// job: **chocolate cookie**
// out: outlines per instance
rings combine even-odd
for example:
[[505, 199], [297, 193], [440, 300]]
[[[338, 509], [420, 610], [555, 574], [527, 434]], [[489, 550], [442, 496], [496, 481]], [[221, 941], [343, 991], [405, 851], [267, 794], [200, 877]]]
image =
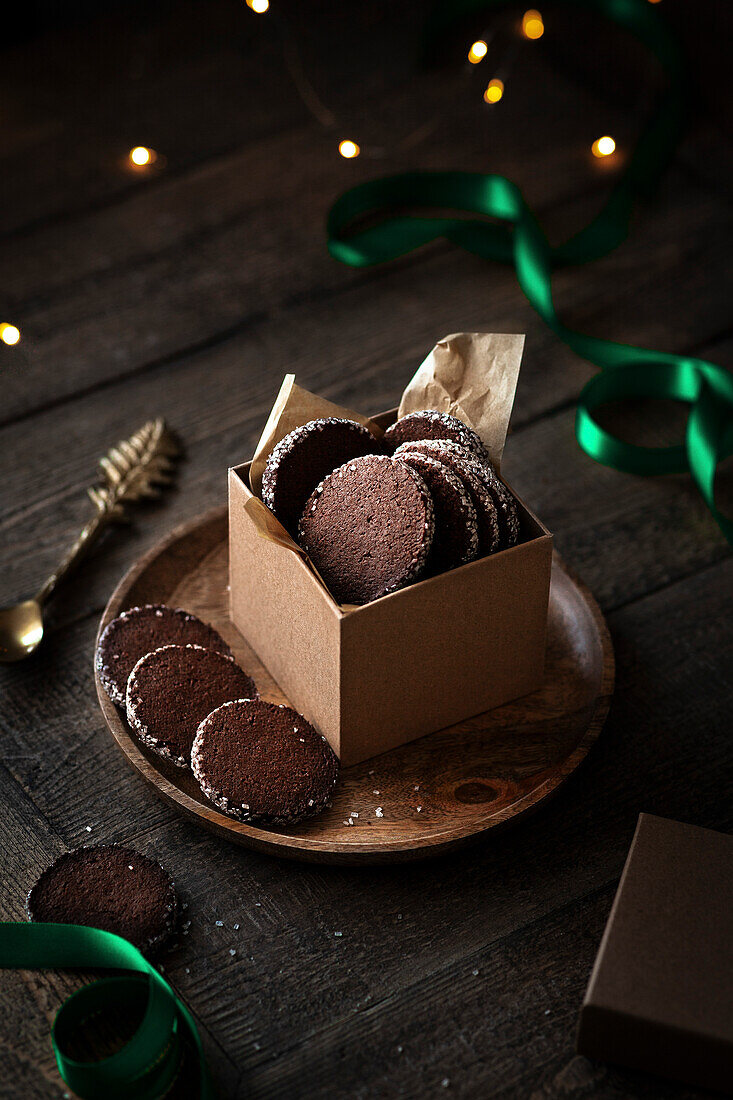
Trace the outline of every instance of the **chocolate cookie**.
[[192, 768], [205, 796], [227, 814], [243, 821], [269, 823], [293, 823], [319, 813], [328, 806], [338, 777], [339, 762], [329, 744], [300, 714], [288, 707], [256, 700], [238, 700], [223, 704], [204, 719], [199, 726], [192, 750]]
[[477, 513], [465, 486], [447, 466], [432, 457], [409, 450], [399, 453], [399, 460], [405, 462], [423, 478], [432, 496], [435, 515], [435, 530], [433, 544], [426, 570], [436, 573], [455, 568], [476, 558], [479, 546]]
[[85, 846], [62, 855], [42, 874], [27, 896], [26, 909], [29, 921], [77, 924], [97, 928], [123, 936], [142, 951], [151, 952], [161, 947], [174, 931], [178, 907], [173, 880], [161, 865], [129, 848], [114, 845]]
[[329, 417], [313, 420], [289, 433], [275, 447], [268, 458], [262, 480], [262, 499], [285, 527], [294, 535], [307, 499], [324, 477], [350, 459], [376, 452], [382, 449], [365, 425], [346, 419]]
[[95, 658], [95, 665], [102, 685], [114, 703], [124, 707], [127, 680], [134, 666], [142, 656], [166, 644], [195, 644], [226, 654], [230, 653], [229, 647], [214, 629], [186, 611], [161, 605], [147, 605], [127, 610], [111, 621], [105, 628], [99, 640]]
[[421, 454], [440, 462], [450, 470], [460, 479], [466, 490], [476, 511], [479, 541], [478, 557], [493, 553], [500, 547], [500, 536], [498, 509], [493, 497], [489, 492], [483, 480], [474, 471], [471, 464], [465, 461], [456, 453], [446, 451], [440, 444], [447, 441], [426, 440], [402, 444], [392, 456], [398, 459], [410, 454]]
[[350, 461], [326, 477], [307, 501], [299, 526], [300, 541], [335, 599], [341, 603], [364, 604], [413, 582], [424, 569], [432, 544], [434, 532], [434, 512], [431, 496], [422, 478], [406, 464], [385, 456], [372, 455]]
[[411, 444], [412, 449], [424, 450], [443, 461], [453, 469], [459, 458], [464, 466], [468, 466], [481, 481], [492, 498], [496, 507], [499, 523], [499, 549], [505, 549], [517, 543], [520, 530], [519, 515], [514, 498], [495, 472], [493, 467], [488, 459], [479, 459], [471, 452], [450, 440], [435, 440]]
[[234, 699], [257, 697], [258, 693], [253, 681], [230, 657], [196, 645], [188, 644], [184, 646], [170, 645], [156, 649], [138, 661], [128, 679], [126, 698], [127, 722], [147, 747], [181, 767], [189, 767], [191, 749], [198, 725], [206, 715], [224, 702]]
[[484, 444], [476, 432], [455, 415], [434, 410], [423, 410], [405, 415], [386, 430], [384, 437], [385, 446], [392, 452], [399, 446], [407, 442], [431, 439], [449, 439], [469, 450], [481, 458], [488, 457]]

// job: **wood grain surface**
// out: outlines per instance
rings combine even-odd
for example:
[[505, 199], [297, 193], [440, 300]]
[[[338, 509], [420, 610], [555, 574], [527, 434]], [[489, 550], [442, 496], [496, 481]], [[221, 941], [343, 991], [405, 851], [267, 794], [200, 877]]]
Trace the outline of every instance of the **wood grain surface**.
[[[338, 266], [326, 254], [323, 224], [330, 202], [353, 182], [411, 168], [462, 168], [506, 173], [522, 187], [555, 241], [587, 222], [616, 178], [587, 155], [591, 140], [607, 131], [626, 150], [655, 84], [644, 54], [576, 9], [547, 8], [544, 39], [517, 47], [501, 104], [486, 109], [479, 84], [455, 83], [466, 50], [459, 35], [452, 63], [428, 72], [418, 62], [423, 2], [271, 0], [291, 18], [317, 90], [338, 115], [338, 133], [325, 133], [313, 122], [287, 74], [274, 26], [234, 0], [127, 0], [55, 25], [17, 42], [3, 36], [0, 237], [0, 318], [20, 325], [22, 342], [0, 353], [0, 603], [29, 594], [51, 570], [90, 514], [84, 491], [99, 456], [153, 415], [165, 415], [186, 444], [177, 491], [108, 537], [51, 606], [48, 639], [31, 661], [0, 671], [0, 917], [22, 920], [24, 892], [56, 854], [90, 840], [129, 843], [169, 866], [189, 907], [190, 931], [163, 963], [167, 977], [195, 1013], [221, 1097], [332, 1100], [516, 1097], [520, 1100], [698, 1100], [693, 1089], [577, 1059], [573, 1040], [582, 996], [640, 810], [730, 831], [733, 580], [730, 552], [687, 478], [636, 479], [596, 465], [579, 450], [573, 435], [574, 398], [593, 370], [556, 341], [529, 308], [511, 271], [438, 243], [387, 268], [358, 271]], [[598, 599], [613, 635], [618, 681], [606, 728], [586, 761], [555, 798], [513, 828], [426, 863], [354, 868], [286, 862], [226, 842], [185, 819], [130, 768], [110, 735], [96, 699], [92, 662], [98, 620], [123, 574], [173, 528], [226, 501], [226, 467], [249, 458], [284, 372], [345, 406], [389, 409], [436, 337], [468, 327], [528, 334], [505, 463], [506, 476], [553, 532], [557, 549]], [[680, 34], [688, 53], [690, 127], [657, 193], [637, 211], [628, 241], [604, 260], [554, 275], [555, 300], [562, 319], [585, 332], [730, 363], [732, 106], [729, 91], [730, 3], [665, 0], [658, 9]], [[11, 1100], [59, 1100], [64, 1094], [47, 1035], [59, 1002], [86, 977], [70, 972], [3, 972], [0, 988], [0, 1092]], [[637, 442], [670, 442], [656, 410], [642, 406], [622, 427]], [[158, 149], [166, 165], [147, 176], [124, 168], [126, 151], [139, 142]], [[334, 149], [342, 135], [361, 140], [365, 153], [348, 163]], [[436, 107], [441, 112], [428, 139], [404, 143]], [[488, 31], [486, 22], [464, 27], [474, 38]], [[719, 478], [730, 502], [730, 469]]]
[[[207, 801], [190, 772], [177, 768], [146, 748], [131, 732], [120, 709], [111, 702], [95, 672], [97, 694], [107, 725], [126, 757], [159, 794], [196, 822], [229, 840], [275, 856], [344, 865], [394, 862], [432, 856], [456, 847], [487, 830], [511, 824], [558, 791], [586, 757], [603, 727], [613, 691], [614, 657], [608, 630], [594, 598], [555, 560], [551, 582], [545, 684], [540, 691], [342, 771], [331, 808], [312, 821], [290, 828], [258, 828], [228, 818]], [[100, 622], [99, 633], [122, 610], [149, 602], [185, 608], [214, 626], [226, 640], [239, 664], [254, 678], [261, 696], [272, 703], [290, 703], [228, 616], [228, 526], [226, 509], [219, 508], [179, 528], [131, 569], [113, 594]]]

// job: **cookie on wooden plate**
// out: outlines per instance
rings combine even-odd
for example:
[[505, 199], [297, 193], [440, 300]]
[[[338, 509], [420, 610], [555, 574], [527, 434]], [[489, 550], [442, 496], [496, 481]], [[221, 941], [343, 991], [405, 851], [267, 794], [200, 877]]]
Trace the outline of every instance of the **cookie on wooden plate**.
[[124, 707], [127, 681], [132, 670], [139, 659], [153, 650], [167, 644], [195, 644], [229, 655], [231, 650], [215, 629], [184, 610], [163, 605], [146, 605], [126, 610], [108, 623], [100, 637], [95, 656], [95, 664], [102, 686], [115, 704]]
[[192, 750], [192, 768], [205, 796], [225, 813], [241, 821], [273, 824], [294, 823], [322, 812], [329, 804], [338, 778], [339, 761], [327, 741], [300, 714], [288, 707], [258, 700], [238, 700], [223, 704], [204, 719], [199, 726]]
[[133, 669], [128, 680], [126, 695], [126, 712], [129, 725], [145, 746], [180, 767], [190, 767], [191, 748], [198, 727], [203, 718], [222, 703], [233, 699], [257, 697], [258, 693], [253, 680], [228, 656], [197, 645], [188, 644], [184, 646], [169, 645], [156, 649], [139, 660]]
[[294, 535], [307, 499], [324, 477], [350, 459], [369, 454], [382, 449], [371, 433], [363, 424], [343, 418], [327, 417], [311, 421], [293, 430], [275, 446], [267, 460], [262, 480], [262, 499], [287, 530]]
[[454, 415], [436, 410], [423, 410], [407, 414], [399, 419], [385, 431], [384, 444], [391, 453], [404, 443], [428, 439], [448, 439], [469, 450], [481, 458], [488, 457], [484, 444], [478, 434], [463, 421]]
[[115, 845], [84, 846], [63, 854], [43, 872], [27, 896], [26, 909], [29, 921], [75, 924], [98, 928], [122, 936], [144, 952], [153, 952], [162, 947], [175, 930], [178, 906], [173, 879], [160, 864], [127, 847]]
[[478, 521], [475, 507], [464, 484], [447, 466], [430, 456], [409, 450], [410, 444], [405, 444], [406, 450], [400, 449], [399, 460], [403, 461], [422, 477], [431, 493], [435, 515], [435, 530], [432, 548], [426, 568], [428, 572], [438, 573], [468, 563], [477, 557], [479, 546]]
[[415, 581], [423, 572], [432, 546], [435, 526], [432, 497], [424, 481], [409, 465], [386, 456], [371, 455], [348, 462], [326, 477], [307, 501], [299, 526], [299, 540], [335, 599], [340, 603], [365, 604]]

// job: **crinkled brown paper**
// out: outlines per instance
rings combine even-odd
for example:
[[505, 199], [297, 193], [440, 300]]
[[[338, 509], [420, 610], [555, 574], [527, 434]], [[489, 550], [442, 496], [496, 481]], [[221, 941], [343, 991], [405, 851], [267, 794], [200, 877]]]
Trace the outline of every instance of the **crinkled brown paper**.
[[525, 337], [518, 334], [458, 333], [447, 336], [439, 341], [418, 369], [405, 390], [399, 408], [399, 416], [425, 409], [435, 409], [455, 415], [476, 431], [483, 441], [496, 468], [500, 469], [502, 456], [514, 400]]

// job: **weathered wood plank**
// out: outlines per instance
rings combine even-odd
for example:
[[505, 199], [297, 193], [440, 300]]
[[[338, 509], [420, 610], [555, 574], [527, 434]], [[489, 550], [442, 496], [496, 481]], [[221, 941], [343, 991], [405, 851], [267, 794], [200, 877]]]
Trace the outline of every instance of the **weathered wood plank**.
[[[196, 2], [147, 4], [138, 0], [63, 30], [13, 46], [5, 42], [0, 87], [6, 109], [4, 140], [0, 155], [6, 199], [0, 212], [0, 232], [17, 232], [40, 221], [82, 212], [91, 205], [106, 203], [138, 187], [122, 162], [131, 146], [142, 142], [165, 155], [169, 173], [175, 173], [270, 133], [307, 120], [309, 116], [285, 68], [278, 34], [271, 25], [273, 14], [262, 20], [240, 4], [208, 2], [204, 13]], [[315, 38], [325, 62], [325, 75], [337, 82], [348, 70], [347, 93], [339, 102], [348, 104], [381, 86], [393, 86], [414, 68], [421, 5], [412, 2], [401, 5], [400, 17], [390, 19], [391, 35], [383, 38], [383, 21], [391, 6], [382, 0], [368, 6], [345, 2], [342, 22], [315, 18], [298, 4], [283, 0], [275, 19], [285, 12], [304, 47]], [[348, 49], [353, 35], [363, 46], [357, 51]]]
[[[58, 1005], [79, 985], [79, 979], [53, 972], [3, 971], [0, 986], [0, 1076], [5, 1090], [9, 1082], [13, 1090], [8, 1095], [32, 1099], [58, 1095], [59, 1078], [49, 1040], [49, 1030]], [[41, 871], [68, 847], [50, 826], [30, 796], [22, 791], [12, 778], [10, 769], [20, 761], [3, 744], [3, 764], [0, 768], [0, 795], [3, 807], [2, 842], [2, 888], [0, 892], [0, 919], [7, 921], [25, 920], [25, 897]], [[24, 767], [34, 768], [37, 757], [29, 753], [23, 762]]]
[[[451, 1077], [458, 1095], [476, 1094], [459, 1086], [464, 1072], [487, 1074], [515, 1072], [515, 1088], [555, 1075], [571, 1056], [577, 1006], [637, 814], [642, 809], [726, 829], [732, 823], [726, 771], [733, 760], [723, 717], [733, 690], [720, 671], [733, 667], [729, 623], [732, 563], [726, 562], [618, 612], [611, 617], [619, 664], [617, 698], [606, 733], [565, 796], [511, 832], [445, 860], [401, 868], [353, 871], [282, 864], [214, 841], [157, 804], [123, 761], [94, 711], [89, 661], [94, 623], [79, 624], [65, 633], [65, 645], [45, 667], [31, 664], [14, 671], [2, 716], [4, 745], [44, 753], [32, 771], [19, 759], [12, 769], [22, 783], [32, 782], [36, 802], [69, 844], [85, 839], [84, 824], [93, 821], [95, 838], [127, 840], [169, 864], [190, 903], [191, 933], [165, 966], [244, 1075], [243, 1087], [265, 1096], [278, 1080], [285, 1096], [306, 1067], [314, 1096], [326, 1095], [328, 1065], [335, 1049], [342, 1050], [345, 1088], [360, 1074], [371, 1095], [381, 1086], [395, 1093], [400, 1066], [373, 1058], [372, 1044], [389, 1035], [408, 1037], [412, 1065], [423, 1065], [426, 1085], [434, 1073]], [[538, 963], [528, 983], [526, 963], [530, 943], [533, 961], [546, 932], [553, 958], [566, 917], [544, 921], [557, 907], [580, 905], [582, 897], [606, 889], [579, 962], [575, 938], [546, 975]], [[507, 958], [515, 960], [502, 996], [492, 994], [493, 1025], [486, 1024], [486, 986], [468, 976], [472, 968], [487, 969], [491, 989]], [[473, 1035], [479, 1059], [465, 1058], [465, 1035]], [[26, 699], [38, 697], [40, 709], [28, 723]], [[533, 1054], [525, 1064], [516, 1060], [525, 1037]], [[561, 1012], [546, 1033], [545, 1007]], [[516, 948], [510, 937], [535, 922]], [[465, 973], [472, 995], [455, 977]]]
[[[360, 1006], [346, 1024], [335, 1022], [314, 1043], [298, 1045], [253, 1070], [245, 1079], [248, 1097], [302, 1097], [301, 1081], [308, 1080], [307, 1096], [316, 1100], [366, 1099], [375, 1095], [411, 1098], [450, 1096], [455, 1097], [532, 1098], [600, 1096], [607, 1100], [629, 1100], [633, 1097], [653, 1097], [657, 1100], [690, 1100], [703, 1094], [658, 1080], [573, 1058], [573, 1036], [580, 1002], [613, 895], [613, 888], [602, 889], [495, 945], [489, 945], [404, 990], [391, 991], [378, 1003]], [[532, 975], [528, 975], [527, 959], [532, 958]]]
[[[347, 162], [336, 155], [332, 144], [311, 127], [272, 138], [180, 178], [175, 176], [108, 209], [31, 234], [21, 245], [13, 239], [0, 248], [0, 282], [9, 287], [8, 307], [24, 333], [22, 345], [0, 353], [6, 365], [2, 421], [182, 352], [227, 333], [244, 330], [261, 315], [280, 315], [284, 306], [381, 278], [381, 273], [363, 273], [336, 264], [327, 253], [323, 224], [328, 206], [343, 189], [365, 178], [411, 166], [394, 153], [379, 162]], [[529, 170], [536, 147], [543, 142], [545, 116], [533, 115], [519, 128], [518, 106], [487, 119], [471, 101], [471, 110], [437, 130], [420, 154], [420, 167], [484, 168], [486, 139], [492, 141], [492, 168], [518, 179], [544, 210], [587, 187], [601, 194], [609, 180], [579, 155], [573, 121], [574, 93], [548, 70], [541, 75], [549, 91], [547, 108], [561, 122], [540, 176]], [[396, 140], [417, 95], [428, 113], [453, 86], [446, 77], [424, 76], [413, 87], [375, 102], [373, 110], [389, 108], [384, 141]], [[413, 269], [420, 257], [404, 262]]]
[[[169, 527], [223, 498], [225, 468], [249, 455], [285, 370], [294, 370], [302, 383], [348, 405], [368, 410], [395, 404], [404, 383], [438, 334], [464, 326], [528, 331], [528, 341], [514, 416], [515, 436], [507, 448], [507, 470], [519, 489], [556, 530], [561, 544], [602, 598], [612, 603], [644, 592], [642, 577], [649, 566], [655, 585], [721, 553], [724, 546], [686, 478], [642, 482], [597, 467], [577, 450], [572, 434], [572, 412], [564, 411], [559, 423], [537, 428], [536, 445], [519, 446], [519, 430], [551, 409], [569, 405], [593, 370], [559, 343], [526, 305], [509, 272], [455, 252], [428, 261], [412, 272], [393, 270], [372, 286], [355, 288], [317, 305], [305, 304], [269, 321], [215, 349], [151, 371], [79, 400], [73, 407], [63, 406], [0, 431], [2, 453], [24, 457], [7, 469], [3, 482], [4, 520], [0, 525], [0, 599], [9, 600], [33, 589], [56, 562], [89, 512], [84, 492], [99, 455], [150, 415], [164, 413], [181, 435], [190, 457], [181, 469], [181, 489], [168, 506], [141, 511], [138, 534], [112, 533], [85, 575], [55, 607], [60, 621], [103, 603], [114, 579], [139, 551]], [[649, 220], [614, 256], [585, 270], [558, 273], [557, 298], [560, 311], [584, 329], [643, 344], [651, 332], [658, 346], [690, 350], [729, 320], [725, 273], [731, 264], [724, 238], [714, 236], [706, 246], [668, 240], [678, 212], [674, 205]], [[597, 564], [595, 528], [582, 513], [578, 487], [597, 497], [597, 515], [626, 530], [620, 572], [612, 568], [614, 538], [602, 570]], [[705, 294], [702, 283], [712, 269], [721, 279]], [[665, 522], [672, 522], [676, 538], [658, 538]], [[617, 520], [625, 494], [629, 494], [628, 519]], [[548, 477], [547, 453], [563, 469]], [[684, 281], [673, 274], [682, 268], [690, 272]], [[728, 346], [717, 349], [725, 362]], [[629, 568], [638, 574], [627, 584]]]
[[[190, 451], [177, 494], [106, 545], [54, 607], [50, 643], [23, 667], [0, 669], [0, 740], [11, 779], [0, 771], [0, 793], [13, 852], [2, 911], [16, 916], [26, 882], [61, 847], [96, 840], [127, 840], [170, 866], [189, 904], [193, 927], [164, 966], [205, 1025], [205, 1040], [222, 1093], [228, 1096], [519, 1096], [545, 1100], [568, 1096], [693, 1098], [693, 1092], [573, 1058], [576, 1014], [637, 814], [642, 809], [725, 829], [733, 827], [727, 778], [733, 760], [723, 719], [733, 702], [729, 552], [687, 479], [635, 480], [594, 465], [576, 449], [569, 404], [591, 371], [548, 335], [523, 301], [509, 272], [439, 247], [384, 272], [352, 273], [326, 259], [321, 220], [330, 200], [350, 179], [404, 166], [488, 167], [533, 179], [529, 197], [550, 212], [557, 236], [584, 220], [601, 192], [578, 195], [590, 174], [572, 150], [583, 126], [629, 115], [621, 95], [611, 116], [565, 79], [545, 78], [541, 49], [515, 81], [542, 90], [553, 123], [508, 95], [490, 133], [473, 129], [473, 105], [448, 121], [418, 156], [346, 165], [318, 147], [271, 53], [251, 49], [261, 29], [238, 5], [207, 5], [206, 50], [200, 48], [197, 5], [145, 12], [129, 43], [70, 30], [63, 60], [53, 42], [19, 51], [0, 79], [16, 130], [0, 152], [10, 190], [5, 226], [45, 220], [0, 246], [0, 272], [34, 348], [24, 375], [3, 352], [3, 416], [28, 415], [0, 432], [4, 464], [0, 532], [1, 601], [33, 587], [87, 514], [82, 494], [99, 453], [153, 412], [166, 412]], [[436, 335], [487, 325], [528, 332], [528, 348], [505, 473], [557, 533], [558, 546], [610, 609], [619, 667], [616, 703], [599, 746], [563, 797], [515, 831], [450, 859], [398, 870], [351, 871], [287, 865], [228, 847], [180, 820], [127, 767], [96, 712], [91, 671], [95, 616], [124, 567], [173, 524], [224, 498], [223, 469], [250, 451], [283, 371], [295, 368], [302, 383], [358, 408], [388, 407]], [[556, 274], [557, 305], [570, 324], [630, 342], [729, 357], [725, 204], [710, 171], [694, 183], [700, 151], [716, 151], [709, 130], [698, 130], [627, 245], [598, 265]], [[23, 1099], [59, 1095], [46, 1023], [74, 978], [38, 974], [3, 977], [0, 1076]], [[378, 134], [394, 133], [415, 108], [399, 85], [400, 59], [420, 5], [409, 5], [385, 54], [388, 89], [353, 81]], [[154, 185], [131, 188], [111, 156], [140, 139], [167, 152], [169, 169]], [[326, 80], [345, 80], [383, 34], [384, 9], [358, 4], [370, 36], [356, 58], [334, 54]], [[127, 62], [153, 22], [162, 42], [179, 19], [164, 59], [132, 83]], [[440, 74], [414, 83], [427, 107], [445, 94]], [[17, 95], [18, 73], [34, 76], [33, 96]], [[122, 120], [151, 127], [145, 138], [126, 134]], [[90, 97], [106, 67], [108, 100]], [[74, 43], [101, 47], [82, 65]], [[535, 169], [546, 142], [550, 145], [546, 178]], [[58, 81], [72, 66], [80, 71], [76, 86]], [[327, 51], [344, 26], [323, 35]]]
[[[96, 975], [86, 972], [16, 970], [3, 972], [0, 984], [0, 1079], [3, 1083], [3, 1096], [10, 1100], [33, 1100], [61, 1095], [65, 1087], [58, 1073], [49, 1038], [50, 1028], [60, 1004], [77, 989]], [[30, 795], [25, 793], [12, 777], [12, 769], [20, 764], [19, 758], [4, 744], [3, 764], [0, 768], [0, 798], [3, 806], [2, 847], [2, 888], [0, 892], [0, 921], [25, 921], [25, 896], [43, 869], [69, 847], [50, 826]], [[239, 1074], [237, 1069], [205, 1030], [202, 1037], [214, 1075], [225, 1094], [234, 1094]], [[37, 752], [24, 755], [23, 766], [32, 774], [42, 763], [45, 754], [42, 748]], [[76, 843], [90, 842], [90, 836], [84, 832]]]

